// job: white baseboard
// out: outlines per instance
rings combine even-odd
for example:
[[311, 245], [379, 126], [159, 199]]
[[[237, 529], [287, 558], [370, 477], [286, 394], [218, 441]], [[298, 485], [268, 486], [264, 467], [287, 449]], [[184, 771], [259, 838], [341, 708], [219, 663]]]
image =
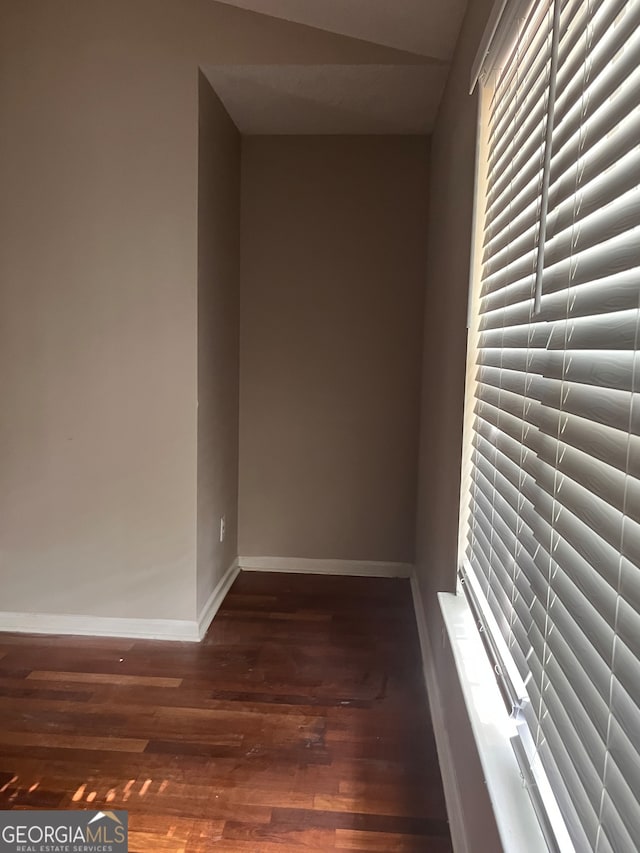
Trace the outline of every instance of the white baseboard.
[[412, 574], [412, 566], [408, 563], [349, 560], [267, 557], [237, 557], [212, 592], [196, 620], [187, 620], [122, 618], [67, 614], [0, 612], [0, 632], [114, 637], [197, 642], [202, 639], [240, 570], [271, 572], [310, 573], [331, 575], [371, 577], [392, 577], [409, 578]]
[[109, 637], [197, 642], [202, 639], [228, 591], [240, 570], [237, 558], [227, 570], [210, 595], [197, 620], [146, 619], [122, 618], [66, 614], [0, 612], [0, 632]]
[[442, 779], [454, 853], [468, 853], [469, 847], [466, 835], [462, 802], [452, 755], [448, 732], [446, 728], [440, 693], [434, 670], [432, 651], [419, 584], [414, 570], [411, 575], [411, 586], [422, 657], [423, 669]]
[[242, 556], [238, 558], [238, 563], [241, 569], [251, 571], [298, 573], [307, 573], [331, 575], [372, 577], [395, 577], [410, 578], [413, 567], [407, 563], [352, 560], [296, 558], [272, 557], [252, 557]]
[[231, 586], [240, 572], [239, 558], [236, 558], [226, 571], [222, 578], [215, 587], [201, 611], [198, 620], [198, 639], [201, 640], [207, 631]]
[[66, 614], [0, 612], [0, 632], [113, 637], [143, 639], [185, 641], [198, 642], [198, 622], [187, 620], [120, 618]]

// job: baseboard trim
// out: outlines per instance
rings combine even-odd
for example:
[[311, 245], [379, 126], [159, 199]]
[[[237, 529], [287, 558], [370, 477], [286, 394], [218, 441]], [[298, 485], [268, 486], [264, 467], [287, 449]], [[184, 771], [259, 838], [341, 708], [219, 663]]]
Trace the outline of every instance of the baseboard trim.
[[198, 639], [201, 640], [205, 635], [209, 627], [220, 607], [227, 593], [240, 572], [240, 565], [239, 560], [237, 557], [226, 571], [222, 578], [215, 587], [201, 611], [198, 620]]
[[305, 573], [346, 576], [404, 578], [412, 577], [412, 567], [409, 563], [350, 560], [269, 557], [237, 557], [229, 567], [210, 595], [196, 620], [149, 619], [123, 618], [68, 614], [0, 612], [0, 632], [107, 637], [197, 642], [203, 638], [230, 588], [241, 570], [271, 572]]
[[122, 618], [66, 614], [0, 612], [0, 632], [109, 637], [197, 642], [199, 639], [197, 622], [188, 620]]
[[408, 563], [352, 560], [268, 557], [263, 556], [253, 557], [242, 556], [238, 558], [239, 567], [243, 570], [252, 571], [320, 574], [333, 575], [371, 577], [393, 577], [410, 578], [413, 567]]
[[198, 642], [203, 638], [240, 569], [237, 558], [227, 570], [210, 595], [197, 620], [148, 619], [122, 618], [67, 614], [0, 612], [0, 632], [130, 638], [175, 641]]
[[468, 853], [469, 849], [465, 828], [461, 797], [447, 729], [445, 721], [439, 689], [434, 670], [432, 649], [427, 626], [424, 607], [415, 569], [411, 574], [411, 587], [422, 658], [424, 676], [442, 779], [454, 853]]

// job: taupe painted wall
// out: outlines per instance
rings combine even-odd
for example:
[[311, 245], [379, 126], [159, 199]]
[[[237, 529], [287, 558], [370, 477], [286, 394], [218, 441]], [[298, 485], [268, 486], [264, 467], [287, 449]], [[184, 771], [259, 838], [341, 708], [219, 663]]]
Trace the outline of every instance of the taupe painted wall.
[[0, 511], [0, 610], [187, 619], [195, 615], [196, 174], [197, 92], [192, 68], [169, 61], [123, 3], [41, 2], [3, 4], [1, 31], [0, 150], [1, 315], [0, 348], [2, 417]]
[[416, 570], [425, 610], [441, 704], [455, 770], [466, 831], [467, 853], [485, 853], [502, 849], [469, 722], [467, 718], [450, 648], [443, 642], [444, 628], [437, 599], [437, 591], [455, 591], [466, 354], [466, 325], [473, 214], [478, 98], [468, 95], [471, 67], [494, 0], [473, 0], [469, 5], [431, 142], [428, 285], [426, 295], [416, 552]]
[[239, 548], [241, 555], [413, 561], [422, 313], [426, 263], [427, 172], [428, 146], [424, 137], [251, 137], [242, 139], [242, 177], [240, 512]]
[[[205, 77], [199, 74], [198, 260], [198, 409], [197, 432], [197, 611], [201, 611], [214, 588], [237, 555], [239, 366], [240, 168], [240, 134]], [[224, 542], [220, 544], [220, 519], [224, 515], [226, 528]]]
[[397, 52], [204, 0], [29, 0], [3, 0], [0, 25], [0, 187], [0, 401], [0, 610], [194, 620], [197, 612], [197, 315], [198, 66], [216, 63], [385, 62], [403, 57]]
[[471, 67], [493, 0], [476, 0], [469, 5], [431, 141], [431, 176], [428, 240], [428, 284], [426, 293], [419, 479], [420, 483], [417, 534], [417, 554], [425, 596], [432, 599], [437, 591], [453, 591], [455, 586], [466, 350], [466, 328], [474, 195], [477, 120], [477, 95], [469, 95]]

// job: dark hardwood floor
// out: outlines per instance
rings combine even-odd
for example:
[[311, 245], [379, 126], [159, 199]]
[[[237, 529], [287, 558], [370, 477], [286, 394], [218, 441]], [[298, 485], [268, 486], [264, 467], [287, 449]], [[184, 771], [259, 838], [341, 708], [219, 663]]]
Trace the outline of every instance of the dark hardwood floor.
[[121, 808], [129, 811], [130, 851], [282, 853], [286, 851], [413, 851], [445, 853], [451, 846], [434, 741], [428, 718], [409, 583], [405, 580], [243, 573], [237, 580], [201, 644], [0, 634], [0, 808]]

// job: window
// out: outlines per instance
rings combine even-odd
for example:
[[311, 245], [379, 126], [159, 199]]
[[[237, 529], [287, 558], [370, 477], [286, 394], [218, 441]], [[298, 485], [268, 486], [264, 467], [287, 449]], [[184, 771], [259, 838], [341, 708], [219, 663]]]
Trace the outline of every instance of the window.
[[460, 575], [479, 619], [517, 730], [513, 743], [552, 850], [605, 853], [634, 853], [640, 843], [640, 0], [515, 0], [506, 4], [482, 59], [487, 126], [480, 270], [473, 300], [467, 397], [466, 475], [463, 481]]

